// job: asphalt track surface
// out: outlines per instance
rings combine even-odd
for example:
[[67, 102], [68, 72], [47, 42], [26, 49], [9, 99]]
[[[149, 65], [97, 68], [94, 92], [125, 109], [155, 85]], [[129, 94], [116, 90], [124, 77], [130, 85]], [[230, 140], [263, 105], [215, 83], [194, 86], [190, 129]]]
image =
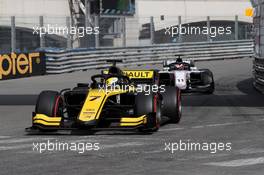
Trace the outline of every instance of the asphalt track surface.
[[[70, 174], [101, 174], [118, 174], [122, 175], [131, 174], [151, 174], [204, 175], [263, 175], [264, 169], [264, 103], [263, 96], [254, 90], [252, 86], [252, 59], [242, 59], [196, 63], [200, 68], [209, 68], [214, 72], [216, 84], [216, 92], [212, 95], [204, 95], [196, 94], [183, 96], [183, 117], [180, 124], [165, 124], [158, 132], [151, 135], [142, 135], [131, 132], [99, 132], [94, 135], [76, 133], [74, 134], [66, 133], [42, 135], [27, 135], [23, 129], [31, 125], [31, 113], [34, 108], [36, 94], [45, 89], [59, 89], [67, 87], [72, 87], [78, 82], [87, 82], [90, 75], [97, 71], [84, 72], [29, 78], [17, 80], [4, 81], [0, 82], [0, 174]], [[33, 143], [47, 143], [48, 139], [50, 142], [85, 143], [99, 143], [100, 150], [96, 151], [87, 151], [82, 154], [75, 151], [47, 151], [40, 153], [33, 149]], [[176, 150], [176, 145], [173, 153], [165, 149], [165, 143], [180, 143], [180, 141], [194, 143], [231, 143], [231, 150], [218, 151], [214, 154], [207, 150], [193, 151]]]

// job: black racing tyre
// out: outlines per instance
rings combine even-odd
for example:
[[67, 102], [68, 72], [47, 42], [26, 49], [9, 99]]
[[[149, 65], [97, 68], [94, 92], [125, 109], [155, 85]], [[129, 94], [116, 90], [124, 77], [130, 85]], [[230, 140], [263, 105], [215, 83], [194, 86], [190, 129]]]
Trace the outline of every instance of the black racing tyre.
[[143, 93], [138, 93], [135, 98], [135, 113], [138, 117], [139, 116], [147, 114], [152, 113], [154, 109], [153, 101], [154, 97], [153, 99], [153, 94], [147, 95], [146, 95]]
[[200, 71], [204, 71], [203, 78], [204, 84], [210, 84], [210, 86], [206, 92], [205, 93], [209, 94], [213, 94], [215, 90], [214, 76], [213, 75], [212, 71], [211, 71], [208, 69], [200, 69]]
[[144, 93], [138, 93], [135, 98], [135, 115], [139, 116], [146, 115], [147, 115], [148, 119], [148, 124], [147, 128], [140, 129], [141, 132], [157, 132], [160, 126], [162, 113], [161, 115], [161, 102], [159, 96], [156, 94], [145, 95]]
[[159, 130], [162, 118], [162, 108], [161, 110], [162, 104], [158, 96], [157, 95], [153, 98], [155, 98], [154, 102], [154, 106], [157, 106], [154, 108], [154, 112], [156, 116], [156, 123], [155, 123], [156, 125], [152, 131], [155, 132], [157, 132]]
[[35, 112], [38, 114], [43, 114], [50, 117], [62, 117], [63, 113], [63, 103], [62, 99], [59, 94], [58, 92], [54, 91], [42, 91], [38, 97], [37, 102], [35, 109]]
[[210, 87], [208, 91], [205, 92], [208, 94], [213, 94], [215, 90], [215, 83], [213, 81], [210, 85]]
[[165, 87], [165, 92], [162, 93], [163, 102], [162, 113], [165, 116], [169, 117], [171, 122], [174, 123], [179, 123], [181, 119], [182, 113], [181, 95], [181, 91], [178, 88], [170, 86], [166, 86], [168, 87]]

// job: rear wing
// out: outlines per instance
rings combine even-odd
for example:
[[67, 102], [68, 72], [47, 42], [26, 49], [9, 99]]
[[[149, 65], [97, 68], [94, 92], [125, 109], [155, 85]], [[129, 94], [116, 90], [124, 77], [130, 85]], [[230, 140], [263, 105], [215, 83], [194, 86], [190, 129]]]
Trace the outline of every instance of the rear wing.
[[[178, 62], [175, 60], [166, 60], [164, 61], [163, 62], [163, 67], [169, 67], [169, 65]], [[181, 62], [189, 64], [192, 66], [194, 66], [194, 61], [192, 60], [185, 60]]]
[[176, 60], [166, 60], [164, 61], [163, 62], [163, 67], [169, 67], [170, 64], [176, 63]]
[[[154, 70], [124, 70], [122, 71], [124, 75], [129, 77], [131, 80], [133, 82], [137, 84], [151, 84], [155, 83], [158, 79], [158, 71]], [[105, 70], [101, 72], [104, 74], [108, 74], [108, 70]]]

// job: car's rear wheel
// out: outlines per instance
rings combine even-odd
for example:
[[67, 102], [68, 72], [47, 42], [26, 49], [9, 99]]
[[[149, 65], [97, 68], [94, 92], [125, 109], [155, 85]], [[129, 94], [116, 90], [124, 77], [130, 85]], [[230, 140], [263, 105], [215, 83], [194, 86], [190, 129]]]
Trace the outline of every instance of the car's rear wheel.
[[210, 85], [209, 90], [205, 92], [208, 94], [213, 94], [215, 90], [215, 83], [213, 81]]
[[213, 94], [215, 90], [215, 86], [214, 79], [212, 71], [211, 71], [208, 69], [201, 69], [199, 70], [204, 72], [203, 74], [203, 78], [204, 84], [208, 84], [210, 85], [208, 89], [205, 93], [209, 94]]
[[162, 93], [163, 101], [162, 114], [170, 118], [170, 121], [173, 123], [179, 123], [181, 119], [182, 113], [181, 95], [181, 91], [178, 88], [174, 87], [165, 87], [165, 91], [166, 92]]

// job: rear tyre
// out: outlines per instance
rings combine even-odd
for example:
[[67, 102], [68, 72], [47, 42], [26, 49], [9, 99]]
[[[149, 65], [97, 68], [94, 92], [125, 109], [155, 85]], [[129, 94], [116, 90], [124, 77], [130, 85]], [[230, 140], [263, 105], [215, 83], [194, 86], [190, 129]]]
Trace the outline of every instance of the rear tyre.
[[170, 122], [173, 123], [179, 123], [181, 119], [182, 113], [181, 95], [181, 91], [178, 88], [174, 87], [165, 87], [165, 91], [166, 92], [162, 93], [163, 101], [162, 114], [170, 118]]
[[207, 91], [204, 92], [207, 94], [213, 94], [215, 90], [215, 86], [214, 79], [212, 71], [211, 71], [208, 69], [200, 69], [200, 71], [204, 71], [203, 77], [203, 81], [206, 86], [206, 84], [210, 84], [210, 85]]
[[155, 119], [156, 117], [155, 125], [156, 125], [153, 130], [153, 132], [157, 132], [159, 130], [161, 123], [162, 112], [161, 108], [162, 104], [160, 99], [158, 95], [157, 94], [154, 98], [154, 106], [156, 106], [154, 110], [154, 114], [156, 115]]
[[142, 128], [138, 131], [146, 133], [149, 132], [156, 132], [160, 128], [161, 118], [161, 104], [159, 96], [156, 94], [145, 95], [144, 93], [138, 93], [135, 99], [135, 115], [138, 116], [147, 115], [147, 126], [146, 128]]
[[213, 94], [215, 90], [215, 85], [213, 81], [210, 85], [210, 87], [208, 91], [205, 93], [209, 94]]

